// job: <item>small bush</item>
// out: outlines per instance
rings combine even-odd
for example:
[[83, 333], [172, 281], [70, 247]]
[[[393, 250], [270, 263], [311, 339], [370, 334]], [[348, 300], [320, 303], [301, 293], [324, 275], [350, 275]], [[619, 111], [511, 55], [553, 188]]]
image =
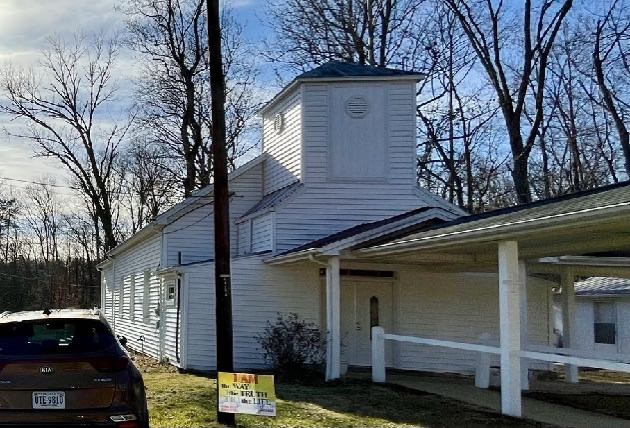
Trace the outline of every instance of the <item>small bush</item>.
[[272, 366], [279, 380], [291, 382], [300, 381], [309, 381], [318, 377], [320, 367], [323, 363], [325, 358], [325, 339], [316, 324], [300, 320], [297, 314], [291, 313], [285, 316], [279, 314], [274, 323], [269, 322], [262, 335], [257, 337], [262, 349], [265, 361]]

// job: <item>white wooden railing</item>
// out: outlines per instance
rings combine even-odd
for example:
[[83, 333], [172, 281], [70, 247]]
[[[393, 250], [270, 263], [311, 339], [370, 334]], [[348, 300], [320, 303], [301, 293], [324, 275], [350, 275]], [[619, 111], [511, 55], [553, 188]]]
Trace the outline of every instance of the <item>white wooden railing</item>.
[[[390, 334], [386, 334], [382, 327], [372, 327], [372, 381], [381, 383], [386, 381], [385, 362], [385, 340], [451, 348], [478, 352], [475, 382], [476, 387], [485, 388], [489, 387], [491, 355], [499, 355], [501, 351], [500, 347], [489, 345], [490, 339], [489, 334], [485, 334], [480, 337], [481, 344], [448, 341]], [[567, 348], [556, 348], [551, 346], [527, 345], [527, 349], [520, 351], [520, 357], [529, 359], [567, 364], [584, 367], [598, 368], [630, 373], [630, 359], [626, 356], [621, 354], [605, 355]]]

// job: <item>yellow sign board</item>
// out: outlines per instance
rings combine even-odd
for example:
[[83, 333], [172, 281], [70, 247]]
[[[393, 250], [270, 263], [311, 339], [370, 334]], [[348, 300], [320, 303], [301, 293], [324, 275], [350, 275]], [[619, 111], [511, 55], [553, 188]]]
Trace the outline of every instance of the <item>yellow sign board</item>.
[[226, 413], [234, 413], [249, 414], [269, 416], [276, 416], [276, 399], [273, 375], [260, 375], [241, 373], [235, 373], [219, 372], [218, 379], [219, 411]]

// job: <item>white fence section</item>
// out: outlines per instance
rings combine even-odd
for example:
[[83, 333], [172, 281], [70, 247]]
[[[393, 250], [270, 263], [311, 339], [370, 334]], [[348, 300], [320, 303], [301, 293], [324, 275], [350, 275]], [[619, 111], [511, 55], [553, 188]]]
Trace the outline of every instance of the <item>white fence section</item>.
[[[481, 388], [489, 387], [491, 354], [501, 354], [501, 347], [481, 344], [448, 341], [390, 334], [386, 334], [382, 327], [372, 327], [372, 374], [373, 382], [386, 382], [385, 359], [385, 340], [389, 340], [473, 351], [479, 352], [478, 363], [476, 370], [475, 385]], [[521, 350], [519, 354], [521, 358], [525, 358], [550, 362], [560, 363], [584, 367], [597, 368], [630, 373], [630, 360], [627, 356], [619, 354], [615, 355], [604, 355], [567, 348], [557, 348], [549, 346], [528, 345], [526, 350]], [[489, 342], [489, 335], [485, 334], [481, 336], [480, 341]]]

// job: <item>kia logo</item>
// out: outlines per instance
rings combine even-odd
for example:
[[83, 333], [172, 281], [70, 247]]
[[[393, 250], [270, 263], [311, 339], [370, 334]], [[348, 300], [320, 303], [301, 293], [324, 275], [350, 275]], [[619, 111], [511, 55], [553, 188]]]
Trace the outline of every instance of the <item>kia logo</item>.
[[48, 375], [53, 374], [54, 370], [52, 367], [40, 367], [39, 371], [41, 375], [42, 374]]

